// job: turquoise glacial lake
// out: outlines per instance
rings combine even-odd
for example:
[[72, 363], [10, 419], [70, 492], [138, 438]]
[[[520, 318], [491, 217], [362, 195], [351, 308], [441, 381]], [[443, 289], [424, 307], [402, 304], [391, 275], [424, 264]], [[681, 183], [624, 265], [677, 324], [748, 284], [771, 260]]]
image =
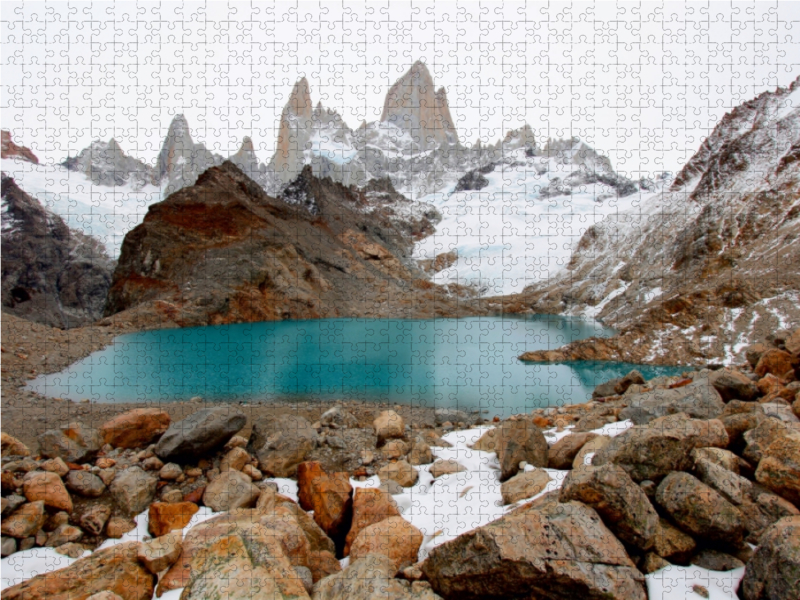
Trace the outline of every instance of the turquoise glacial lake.
[[486, 411], [484, 415], [505, 417], [537, 408], [584, 402], [597, 384], [637, 368], [647, 377], [677, 374], [687, 369], [604, 362], [573, 362], [561, 364], [525, 364], [516, 358], [525, 351], [557, 348], [573, 340], [614, 334], [594, 321], [547, 315], [520, 317], [482, 317], [453, 319], [407, 320], [337, 319], [253, 323], [141, 332], [117, 337], [112, 344], [58, 373], [37, 377], [27, 387], [46, 396], [101, 402], [167, 402], [187, 400], [195, 396], [215, 402], [256, 402], [352, 399]]

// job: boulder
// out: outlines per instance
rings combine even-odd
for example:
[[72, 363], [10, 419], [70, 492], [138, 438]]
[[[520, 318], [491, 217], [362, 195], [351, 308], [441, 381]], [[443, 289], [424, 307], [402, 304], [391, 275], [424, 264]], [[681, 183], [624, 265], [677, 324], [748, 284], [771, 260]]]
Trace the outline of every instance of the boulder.
[[618, 436], [612, 438], [611, 442], [594, 456], [592, 464], [598, 466], [610, 463], [618, 464], [627, 471], [631, 478], [638, 482], [645, 480], [659, 481], [672, 471], [688, 469], [692, 466], [691, 452], [696, 448], [709, 447], [727, 447], [728, 437], [722, 422], [716, 419], [708, 420], [689, 419], [685, 414], [677, 414], [653, 420], [648, 426], [635, 426]]
[[691, 564], [713, 571], [728, 571], [740, 568], [745, 566], [743, 562], [737, 558], [729, 554], [717, 550], [709, 549], [704, 549], [691, 559]]
[[472, 449], [489, 452], [496, 452], [498, 447], [497, 428], [491, 428], [484, 433], [472, 446]]
[[735, 505], [741, 505], [744, 501], [752, 492], [753, 486], [751, 482], [745, 478], [717, 464], [702, 458], [695, 461], [694, 474], [704, 483], [721, 494], [727, 500]]
[[602, 435], [598, 435], [584, 444], [576, 454], [572, 464], [573, 469], [585, 464], [590, 456], [593, 461], [593, 456], [603, 448], [604, 448], [610, 443], [612, 439], [610, 436]]
[[657, 486], [656, 501], [679, 527], [691, 535], [706, 540], [737, 545], [741, 543], [745, 532], [744, 518], [741, 512], [721, 495], [688, 473], [672, 472]]
[[467, 471], [466, 467], [465, 467], [453, 459], [437, 459], [432, 465], [429, 470], [430, 474], [435, 478], [445, 475], [453, 474]]
[[67, 475], [65, 479], [67, 489], [82, 496], [93, 498], [100, 497], [106, 490], [106, 486], [98, 476], [88, 471], [71, 470]]
[[3, 600], [26, 600], [34, 598], [46, 598], [50, 600], [71, 600], [90, 597], [95, 594], [107, 591], [115, 594], [124, 600], [151, 600], [154, 591], [155, 577], [138, 560], [138, 551], [140, 546], [139, 542], [127, 542], [105, 549], [96, 551], [64, 568], [34, 577], [20, 584], [7, 588], [3, 592]]
[[206, 600], [210, 598], [224, 598], [228, 600], [250, 600], [255, 597], [296, 599], [309, 598], [302, 581], [284, 553], [279, 542], [264, 525], [256, 524], [248, 529], [247, 535], [232, 534], [219, 537], [192, 558], [190, 578], [181, 596], [181, 600]]
[[73, 508], [73, 502], [62, 480], [57, 474], [50, 472], [37, 471], [26, 474], [23, 480], [23, 488], [24, 494], [29, 502], [43, 501], [47, 507], [72, 512]]
[[245, 465], [249, 464], [251, 458], [248, 452], [244, 448], [238, 447], [234, 447], [225, 454], [220, 463], [220, 471], [222, 472], [230, 470], [242, 471]]
[[150, 572], [156, 575], [171, 566], [179, 557], [182, 551], [181, 533], [172, 533], [142, 543], [138, 553], [138, 558]]
[[800, 328], [798, 328], [785, 340], [785, 347], [786, 351], [795, 356], [800, 357]]
[[749, 346], [744, 349], [745, 357], [751, 368], [755, 368], [761, 356], [769, 349], [768, 346], [762, 343], [757, 343]]
[[47, 519], [47, 514], [45, 511], [45, 503], [40, 500], [24, 504], [8, 517], [3, 518], [1, 527], [2, 535], [20, 539], [26, 538], [35, 535], [42, 527]]
[[253, 432], [247, 449], [258, 458], [260, 470], [267, 475], [275, 477], [291, 477], [296, 475], [298, 465], [303, 462], [308, 454], [317, 446], [319, 439], [317, 432], [305, 418], [297, 415], [280, 415], [272, 419], [266, 418], [257, 420], [253, 426]]
[[792, 433], [778, 438], [766, 449], [756, 471], [755, 477], [757, 481], [777, 494], [795, 504], [800, 506], [800, 433]]
[[314, 514], [314, 520], [327, 535], [336, 541], [343, 541], [350, 527], [352, 515], [352, 494], [353, 490], [347, 473], [337, 473], [329, 474], [323, 473], [313, 478], [311, 482], [309, 498]]
[[768, 403], [762, 403], [761, 406], [766, 416], [771, 417], [780, 421], [793, 424], [800, 423], [800, 419], [795, 415], [790, 405], [785, 403], [773, 402]]
[[758, 464], [761, 460], [765, 451], [775, 441], [792, 433], [800, 433], [800, 425], [787, 423], [771, 418], [765, 418], [755, 427], [745, 432], [743, 438], [746, 444], [743, 453], [744, 458], [754, 464]]
[[760, 357], [757, 364], [754, 369], [755, 372], [758, 377], [763, 377], [768, 374], [772, 374], [779, 378], [784, 376], [788, 372], [793, 371], [799, 360], [790, 353], [774, 348], [763, 353]]
[[312, 486], [313, 479], [325, 473], [319, 461], [307, 461], [299, 464], [297, 468], [298, 498], [299, 504], [304, 510], [308, 511], [313, 509], [313, 500], [314, 490]]
[[310, 544], [303, 530], [298, 523], [293, 511], [286, 506], [280, 504], [271, 514], [259, 516], [258, 522], [274, 537], [278, 538], [285, 556], [293, 566], [307, 568], [309, 560]]
[[632, 394], [626, 398], [627, 407], [621, 410], [618, 416], [620, 420], [631, 419], [636, 425], [644, 425], [657, 418], [679, 413], [684, 413], [696, 419], [713, 419], [721, 415], [725, 406], [721, 396], [707, 379], [699, 379], [686, 386], [674, 389], [658, 389], [638, 394]]
[[3, 432], [0, 435], [0, 456], [4, 457], [11, 456], [30, 456], [30, 451], [28, 447], [17, 439], [10, 435]]
[[420, 567], [436, 592], [446, 598], [519, 598], [542, 597], [554, 599], [572, 599], [578, 597], [588, 600], [615, 598], [631, 600], [646, 600], [644, 577], [635, 567], [621, 543], [603, 524], [596, 512], [581, 503], [570, 502], [565, 504], [549, 504], [541, 508], [525, 507], [487, 525], [468, 532], [433, 549]]
[[342, 571], [341, 563], [336, 558], [334, 553], [329, 551], [313, 551], [309, 553], [309, 569], [311, 570], [312, 580], [315, 583], [331, 575], [333, 575]]
[[519, 464], [524, 461], [535, 467], [546, 468], [548, 464], [548, 445], [540, 428], [526, 420], [505, 420], [497, 429], [497, 454], [501, 469], [501, 481], [505, 481], [516, 474], [519, 470]]
[[415, 589], [411, 586], [420, 583], [410, 584], [394, 577], [396, 571], [393, 560], [383, 554], [370, 554], [354, 562], [345, 569], [319, 582], [314, 589], [314, 600], [376, 599], [383, 598], [395, 600], [442, 600], [431, 590]]
[[70, 423], [69, 425], [53, 430], [48, 430], [38, 437], [40, 453], [47, 458], [60, 458], [69, 463], [81, 463], [90, 461], [96, 456], [100, 449], [102, 442], [99, 432], [80, 423]]
[[537, 469], [532, 471], [524, 472], [519, 473], [501, 484], [501, 494], [504, 504], [512, 504], [520, 500], [530, 498], [540, 493], [547, 485], [551, 478], [544, 469]]
[[40, 464], [42, 470], [56, 473], [62, 478], [67, 475], [70, 471], [70, 469], [64, 461], [60, 458], [57, 458], [44, 461]]
[[451, 408], [437, 408], [434, 412], [435, 425], [439, 427], [448, 422], [454, 424], [459, 423], [463, 423], [467, 426], [473, 426], [477, 421], [479, 416], [478, 414]]
[[588, 442], [599, 435], [591, 432], [572, 433], [562, 438], [550, 447], [548, 455], [548, 464], [549, 468], [563, 470], [571, 469], [576, 456], [583, 446]]
[[738, 452], [745, 446], [744, 437], [745, 432], [756, 427], [765, 417], [761, 405], [757, 403], [732, 400], [726, 406], [725, 410], [720, 418], [729, 436], [730, 442], [729, 446]]
[[370, 554], [380, 554], [388, 556], [392, 561], [396, 572], [406, 566], [416, 563], [418, 558], [418, 552], [423, 540], [422, 532], [400, 516], [393, 516], [370, 525], [362, 529], [355, 538], [350, 549], [350, 560], [356, 561]]
[[199, 508], [197, 505], [191, 502], [178, 502], [174, 503], [154, 502], [149, 506], [149, 519], [148, 524], [149, 532], [155, 537], [160, 537], [165, 535], [174, 530], [179, 530], [184, 528], [190, 521], [194, 514], [198, 512]]
[[344, 554], [348, 555], [353, 542], [360, 532], [367, 527], [391, 517], [399, 517], [400, 513], [396, 503], [390, 494], [375, 488], [357, 488], [353, 494], [352, 523], [345, 540]]
[[175, 463], [166, 463], [159, 471], [159, 478], [166, 481], [173, 481], [178, 479], [183, 473], [183, 469], [179, 464]]
[[597, 386], [593, 392], [592, 397], [597, 398], [607, 397], [624, 394], [631, 385], [642, 385], [646, 383], [645, 379], [638, 370], [633, 370], [625, 376], [620, 378], [615, 378]]
[[376, 435], [378, 438], [378, 445], [382, 444], [389, 439], [402, 438], [405, 434], [405, 424], [403, 418], [393, 410], [382, 411], [374, 420], [373, 425]]
[[155, 454], [165, 461], [173, 461], [178, 462], [196, 460], [198, 456], [209, 454], [223, 446], [239, 431], [246, 425], [246, 417], [239, 409], [231, 405], [226, 405], [201, 410], [178, 422], [173, 422], [159, 440], [155, 448]]
[[654, 538], [653, 551], [660, 557], [675, 563], [685, 563], [689, 557], [695, 550], [697, 546], [694, 538], [680, 530], [665, 519], [660, 518], [656, 527]]
[[390, 464], [379, 470], [378, 474], [381, 481], [391, 480], [403, 487], [412, 487], [417, 481], [419, 476], [418, 471], [405, 460], [401, 460]]
[[320, 425], [340, 429], [347, 428], [354, 428], [358, 427], [358, 420], [353, 414], [338, 406], [335, 406], [321, 415], [320, 420]]
[[560, 492], [560, 502], [568, 502], [574, 500], [582, 502], [595, 510], [609, 529], [622, 541], [644, 551], [649, 549], [653, 546], [658, 520], [658, 515], [644, 492], [628, 475], [620, 466], [608, 464], [599, 467], [584, 465], [570, 472], [566, 478]]
[[707, 461], [721, 467], [738, 475], [740, 466], [741, 459], [734, 453], [728, 450], [719, 448], [698, 448], [693, 450], [691, 455], [695, 465], [701, 460]]
[[113, 539], [119, 539], [125, 534], [136, 528], [137, 524], [134, 520], [128, 517], [117, 516], [113, 516], [106, 522], [106, 536]]
[[382, 449], [382, 453], [384, 457], [391, 460], [405, 457], [409, 450], [409, 445], [402, 440], [397, 439], [395, 440], [391, 440], [386, 442]]
[[253, 484], [249, 477], [239, 471], [229, 470], [222, 473], [207, 486], [203, 495], [203, 503], [214, 511], [225, 512], [238, 508], [248, 508], [254, 506], [260, 494], [261, 490]]
[[769, 528], [761, 538], [761, 542], [746, 565], [744, 577], [740, 589], [741, 596], [746, 600], [764, 600], [800, 598], [800, 526], [800, 515], [782, 519]]
[[153, 500], [157, 489], [158, 479], [139, 467], [131, 467], [117, 474], [109, 489], [117, 505], [125, 515], [132, 516], [139, 514], [149, 506]]
[[167, 412], [158, 408], [138, 408], [121, 414], [105, 422], [100, 428], [99, 432], [103, 442], [117, 448], [136, 448], [149, 445], [169, 429], [171, 418]]
[[290, 500], [279, 495], [276, 495], [277, 505], [288, 511], [293, 515], [296, 522], [303, 532], [308, 541], [310, 553], [317, 552], [328, 552], [335, 555], [336, 550], [334, 542], [327, 535], [314, 520], [313, 516], [304, 511], [296, 504]]
[[79, 519], [80, 526], [91, 535], [100, 535], [103, 531], [112, 511], [110, 506], [103, 504], [96, 504], [84, 512]]
[[732, 400], [753, 401], [759, 394], [758, 388], [753, 381], [736, 369], [726, 368], [709, 373], [708, 381], [720, 395], [724, 402], [728, 402]]
[[425, 441], [420, 438], [417, 438], [412, 445], [408, 460], [411, 465], [420, 465], [432, 463], [434, 457], [430, 446]]
[[80, 528], [67, 524], [62, 524], [49, 534], [45, 543], [45, 546], [56, 548], [65, 544], [79, 541], [83, 537], [83, 532]]

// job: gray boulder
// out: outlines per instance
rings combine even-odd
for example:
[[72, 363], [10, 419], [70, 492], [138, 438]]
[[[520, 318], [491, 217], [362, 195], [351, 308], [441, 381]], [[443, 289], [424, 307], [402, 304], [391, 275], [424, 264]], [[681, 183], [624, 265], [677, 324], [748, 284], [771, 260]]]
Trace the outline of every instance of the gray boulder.
[[635, 567], [622, 544], [605, 526], [595, 511], [579, 502], [543, 503], [542, 508], [524, 507], [488, 525], [470, 531], [433, 549], [420, 567], [435, 591], [445, 598], [531, 598], [600, 600], [605, 599], [646, 600], [646, 595], [643, 576]]
[[155, 452], [164, 462], [178, 462], [188, 460], [194, 460], [223, 446], [239, 431], [246, 425], [246, 417], [238, 408], [228, 405], [213, 408], [203, 409], [180, 421], [172, 423], [156, 445]]
[[317, 432], [305, 418], [297, 415], [280, 415], [274, 418], [266, 418], [256, 421], [253, 426], [253, 430], [248, 448], [251, 454], [255, 454], [258, 459], [260, 468], [265, 474], [276, 477], [287, 477], [294, 476], [297, 472], [297, 467], [319, 443], [319, 437]]
[[139, 467], [131, 467], [117, 474], [110, 487], [111, 494], [121, 511], [129, 516], [137, 515], [150, 505], [155, 497], [158, 482], [158, 478], [146, 472]]
[[98, 453], [102, 444], [102, 440], [97, 430], [76, 422], [53, 430], [48, 430], [39, 436], [38, 441], [41, 454], [48, 458], [60, 458], [66, 462], [77, 463], [83, 463], [92, 460]]
[[657, 418], [678, 413], [685, 413], [691, 417], [699, 419], [711, 419], [719, 417], [723, 412], [725, 405], [720, 395], [707, 379], [699, 379], [691, 384], [677, 389], [659, 389], [637, 394], [631, 394], [627, 399], [628, 406], [619, 413], [619, 420], [631, 419], [636, 425], [644, 425]]
[[519, 470], [519, 463], [523, 461], [536, 467], [546, 468], [548, 464], [548, 445], [540, 428], [525, 419], [504, 421], [497, 430], [496, 439], [496, 451], [501, 467], [501, 481], [505, 481], [516, 474]]
[[642, 488], [633, 481], [621, 467], [611, 464], [598, 467], [585, 465], [570, 472], [565, 481], [560, 493], [560, 502], [575, 500], [585, 503], [597, 512], [605, 524], [622, 541], [645, 551], [653, 546], [659, 517]]

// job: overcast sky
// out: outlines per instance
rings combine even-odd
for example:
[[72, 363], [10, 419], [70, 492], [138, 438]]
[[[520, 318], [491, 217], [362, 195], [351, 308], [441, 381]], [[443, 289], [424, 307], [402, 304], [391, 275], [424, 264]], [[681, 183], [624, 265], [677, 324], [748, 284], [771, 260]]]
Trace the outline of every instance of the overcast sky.
[[462, 143], [493, 142], [527, 121], [541, 138], [579, 136], [609, 156], [617, 169], [632, 177], [662, 170], [676, 171], [696, 150], [702, 140], [729, 109], [763, 91], [789, 85], [800, 73], [800, 2], [641, 3], [410, 3], [393, 0], [375, 3], [202, 3], [70, 3], [2, 2], [2, 127], [12, 129], [16, 142], [30, 146], [42, 159], [54, 161], [76, 153], [94, 139], [115, 137], [128, 153], [153, 163], [171, 119], [180, 111], [187, 116], [195, 138], [223, 156], [236, 151], [244, 134], [253, 138], [260, 160], [267, 162], [274, 152], [279, 115], [297, 78], [308, 77], [313, 100], [340, 112], [351, 127], [379, 118], [387, 88], [418, 58], [426, 62], [437, 86], [444, 86]]

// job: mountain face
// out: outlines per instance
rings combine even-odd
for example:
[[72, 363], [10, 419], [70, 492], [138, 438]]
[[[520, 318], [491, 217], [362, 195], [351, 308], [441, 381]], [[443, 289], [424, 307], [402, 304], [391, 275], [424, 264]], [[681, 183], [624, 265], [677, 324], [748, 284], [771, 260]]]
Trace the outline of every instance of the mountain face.
[[102, 317], [114, 264], [99, 241], [69, 228], [60, 217], [44, 209], [38, 201], [21, 190], [12, 178], [2, 174], [2, 301], [3, 311], [38, 322], [61, 328], [70, 328], [90, 323]]
[[148, 184], [154, 184], [159, 180], [152, 167], [124, 153], [114, 138], [106, 142], [98, 140], [91, 143], [89, 147], [83, 150], [75, 157], [68, 158], [63, 164], [68, 170], [82, 172], [96, 185], [107, 186], [122, 186], [128, 184], [134, 189], [140, 189]]
[[12, 140], [11, 133], [5, 129], [0, 132], [0, 155], [3, 159], [10, 158], [18, 158], [35, 164], [39, 164], [39, 160], [29, 148], [16, 145]]
[[[785, 328], [800, 320], [800, 160], [800, 83], [797, 79], [790, 88], [764, 93], [727, 114], [668, 188], [636, 206], [609, 217], [587, 229], [574, 250], [566, 269], [553, 279], [530, 287], [516, 301], [530, 310], [597, 316], [622, 332], [602, 349], [606, 357], [634, 361], [729, 362], [740, 359], [745, 346], [762, 338], [761, 332]], [[565, 348], [566, 355], [577, 359], [592, 351], [586, 343]]]
[[172, 323], [184, 326], [298, 318], [343, 317], [401, 317], [461, 314], [467, 310], [459, 306], [459, 289], [433, 287], [410, 257], [413, 242], [387, 212], [371, 209], [367, 196], [374, 193], [395, 194], [390, 186], [367, 192], [314, 176], [307, 165], [281, 198], [271, 197], [230, 161], [204, 172], [195, 184], [150, 207], [144, 221], [127, 235], [109, 293], [106, 315], [127, 311], [126, 319], [159, 324]]

